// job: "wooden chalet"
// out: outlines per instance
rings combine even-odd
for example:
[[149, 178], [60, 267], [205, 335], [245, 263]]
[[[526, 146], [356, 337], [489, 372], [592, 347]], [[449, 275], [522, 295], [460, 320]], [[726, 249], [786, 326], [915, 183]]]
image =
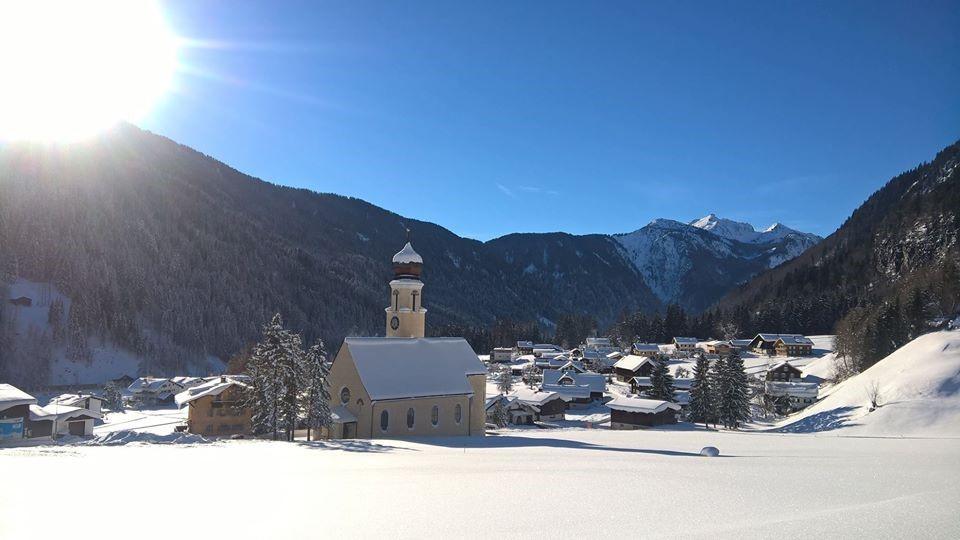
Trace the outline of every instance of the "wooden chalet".
[[748, 347], [754, 353], [772, 356], [808, 356], [812, 355], [813, 341], [803, 335], [795, 334], [778, 334], [760, 333], [751, 341]]
[[790, 382], [799, 381], [802, 376], [801, 370], [793, 366], [788, 361], [784, 361], [775, 364], [769, 367], [766, 373], [765, 380], [769, 381]]
[[669, 424], [674, 424], [678, 422], [681, 408], [678, 404], [665, 401], [632, 397], [620, 396], [606, 404], [611, 410], [610, 428], [616, 430], [627, 430], [640, 429]]
[[628, 382], [635, 377], [649, 377], [655, 366], [656, 361], [649, 357], [633, 355], [627, 355], [616, 362], [613, 367], [613, 372], [617, 379], [623, 382]]

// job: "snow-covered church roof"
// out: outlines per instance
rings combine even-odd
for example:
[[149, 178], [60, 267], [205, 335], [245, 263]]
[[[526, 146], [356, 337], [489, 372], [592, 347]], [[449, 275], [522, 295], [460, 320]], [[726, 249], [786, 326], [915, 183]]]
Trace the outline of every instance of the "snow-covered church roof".
[[399, 264], [409, 264], [413, 263], [418, 264], [423, 264], [422, 258], [413, 248], [410, 242], [407, 242], [401, 251], [397, 252], [393, 257], [392, 262]]
[[473, 390], [466, 376], [486, 374], [486, 369], [464, 338], [421, 338], [347, 337], [343, 346], [349, 351], [362, 382], [371, 399], [376, 400], [449, 395], [473, 395]]

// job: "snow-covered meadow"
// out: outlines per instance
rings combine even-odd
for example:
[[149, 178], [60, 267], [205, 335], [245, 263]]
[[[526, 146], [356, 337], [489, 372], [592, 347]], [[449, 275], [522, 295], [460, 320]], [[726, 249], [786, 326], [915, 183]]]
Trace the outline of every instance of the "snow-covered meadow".
[[[625, 432], [570, 429], [506, 431], [499, 436], [401, 441], [347, 441], [336, 443], [294, 443], [259, 441], [224, 441], [203, 445], [47, 446], [0, 449], [0, 469], [6, 489], [0, 491], [0, 538], [62, 538], [68, 528], [56, 525], [57, 506], [67, 501], [51, 498], [61, 485], [92, 492], [95, 504], [85, 506], [82, 530], [99, 538], [213, 537], [220, 534], [241, 538], [323, 537], [328, 538], [623, 538], [745, 538], [876, 537], [953, 538], [960, 536], [960, 439], [907, 439], [667, 430]], [[707, 459], [696, 454], [705, 444], [718, 446], [722, 457]]]

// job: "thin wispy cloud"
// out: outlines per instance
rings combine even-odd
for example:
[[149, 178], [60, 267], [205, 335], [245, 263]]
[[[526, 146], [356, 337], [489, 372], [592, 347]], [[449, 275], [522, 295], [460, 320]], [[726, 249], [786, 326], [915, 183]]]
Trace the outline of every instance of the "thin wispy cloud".
[[517, 198], [519, 193], [534, 195], [541, 195], [556, 196], [561, 195], [559, 191], [551, 189], [527, 185], [507, 186], [499, 182], [495, 184], [498, 190], [509, 197], [513, 198]]
[[516, 195], [513, 190], [512, 190], [506, 186], [500, 183], [496, 183], [496, 187], [504, 194], [512, 198], [516, 198]]

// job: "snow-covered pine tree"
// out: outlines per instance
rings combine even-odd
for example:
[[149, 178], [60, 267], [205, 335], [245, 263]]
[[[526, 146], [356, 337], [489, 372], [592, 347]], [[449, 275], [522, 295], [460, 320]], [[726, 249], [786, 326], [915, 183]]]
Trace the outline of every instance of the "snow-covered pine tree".
[[498, 374], [497, 387], [500, 392], [506, 394], [512, 391], [512, 373], [509, 365], [503, 364], [498, 369]]
[[522, 378], [529, 388], [535, 388], [539, 386], [542, 381], [542, 374], [539, 369], [537, 369], [535, 365], [531, 364], [523, 368]]
[[302, 411], [306, 421], [308, 441], [312, 439], [312, 430], [328, 426], [330, 421], [330, 398], [328, 381], [329, 371], [326, 360], [327, 353], [323, 341], [319, 340], [302, 356], [303, 364], [301, 370], [304, 382]]
[[750, 395], [749, 382], [745, 372], [743, 362], [738, 353], [735, 351], [722, 359], [717, 364], [723, 364], [720, 373], [718, 400], [719, 419], [727, 429], [738, 429], [743, 422], [750, 418]]
[[701, 353], [697, 357], [693, 373], [693, 380], [689, 394], [690, 395], [689, 408], [689, 420], [694, 423], [704, 423], [706, 427], [712, 419], [715, 421], [715, 410], [710, 378], [710, 365], [705, 355]]
[[492, 422], [500, 428], [506, 427], [510, 422], [510, 417], [508, 409], [506, 405], [507, 397], [500, 395], [502, 396], [498, 396], [497, 401], [494, 406]]
[[674, 401], [674, 380], [667, 366], [667, 362], [665, 358], [658, 358], [654, 360], [654, 367], [651, 373], [651, 383], [652, 387], [648, 392], [651, 398], [668, 401]]
[[124, 408], [123, 404], [121, 391], [113, 381], [107, 383], [103, 389], [103, 394], [104, 404], [113, 412], [122, 412]]
[[251, 377], [251, 389], [248, 393], [247, 404], [253, 411], [252, 420], [254, 431], [258, 433], [272, 432], [272, 436], [275, 441], [281, 430], [286, 430], [296, 415], [296, 395], [293, 396], [291, 407], [290, 390], [296, 391], [296, 371], [297, 359], [302, 353], [299, 338], [283, 328], [281, 314], [276, 314], [269, 323], [264, 326], [262, 339], [254, 348], [246, 372]]
[[279, 416], [286, 440], [293, 441], [299, 418], [302, 401], [301, 395], [304, 391], [305, 379], [301, 369], [305, 364], [302, 358], [306, 354], [302, 346], [302, 337], [298, 334], [284, 330], [284, 336], [286, 354], [279, 357], [280, 361], [278, 369], [281, 385], [281, 394]]

